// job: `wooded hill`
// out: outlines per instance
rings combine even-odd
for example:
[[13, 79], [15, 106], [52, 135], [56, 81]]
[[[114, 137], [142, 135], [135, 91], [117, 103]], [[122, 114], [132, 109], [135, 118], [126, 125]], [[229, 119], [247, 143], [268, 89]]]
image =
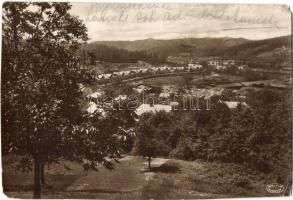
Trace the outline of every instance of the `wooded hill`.
[[242, 38], [231, 38], [227, 37], [223, 38], [190, 38], [178, 39], [164, 40], [150, 39], [131, 41], [97, 41], [87, 44], [86, 49], [93, 51], [97, 54], [100, 52], [101, 48], [105, 46], [112, 47], [119, 49], [123, 49], [132, 52], [145, 52], [149, 54], [155, 54], [161, 57], [165, 57], [171, 55], [180, 55], [186, 53], [193, 56], [204, 57], [217, 56], [233, 58], [251, 59], [254, 58], [263, 60], [274, 61], [275, 59], [282, 60], [290, 60], [291, 48], [291, 36], [284, 36], [261, 40], [250, 40]]

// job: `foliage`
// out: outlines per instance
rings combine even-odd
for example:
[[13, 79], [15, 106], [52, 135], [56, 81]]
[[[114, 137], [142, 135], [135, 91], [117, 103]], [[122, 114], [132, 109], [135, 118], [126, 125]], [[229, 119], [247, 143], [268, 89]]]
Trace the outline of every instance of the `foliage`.
[[[211, 106], [210, 110], [198, 110], [182, 112], [176, 111], [169, 113], [158, 113], [148, 114], [142, 117], [137, 126], [138, 136], [136, 146], [139, 154], [146, 156], [159, 156], [169, 152], [169, 156], [181, 159], [188, 160], [202, 159], [209, 161], [219, 161], [229, 163], [238, 163], [248, 167], [256, 169], [260, 171], [273, 174], [277, 182], [285, 183], [289, 181], [291, 166], [291, 132], [290, 91], [280, 91], [273, 89], [266, 88], [259, 90], [250, 90], [247, 96], [246, 103], [249, 105], [239, 104], [236, 108], [231, 109], [216, 96], [211, 97]], [[248, 182], [240, 176], [239, 180], [235, 180], [235, 184], [242, 186]]]
[[[171, 150], [169, 146], [165, 142], [168, 136], [169, 131], [168, 127], [170, 123], [171, 119], [166, 112], [161, 111], [155, 114], [153, 113], [146, 113], [141, 116], [138, 123], [136, 127], [137, 137], [135, 144], [135, 152], [145, 157], [148, 157], [150, 161], [151, 157], [162, 156], [167, 156]], [[150, 162], [149, 164], [150, 167]]]

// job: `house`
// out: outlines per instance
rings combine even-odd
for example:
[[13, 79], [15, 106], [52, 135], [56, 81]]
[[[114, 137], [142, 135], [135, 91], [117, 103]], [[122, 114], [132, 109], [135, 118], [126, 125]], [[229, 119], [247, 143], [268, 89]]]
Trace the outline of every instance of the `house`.
[[120, 95], [114, 99], [116, 100], [115, 101], [123, 100], [121, 101], [123, 101], [127, 99], [127, 95]]
[[90, 102], [89, 105], [88, 109], [87, 107], [87, 112], [90, 114], [92, 114], [96, 112], [102, 114], [100, 115], [104, 117], [106, 114], [106, 113], [104, 109], [97, 106], [98, 105], [93, 102]]
[[217, 65], [216, 68], [216, 70], [226, 70], [228, 68], [226, 66], [222, 65]]
[[118, 75], [122, 76], [126, 74], [122, 71], [121, 71], [117, 73], [119, 74]]
[[245, 102], [231, 101], [223, 101], [223, 103], [224, 103], [231, 109], [235, 109], [238, 105], [242, 105], [246, 107], [248, 107], [248, 106]]
[[95, 102], [90, 102], [89, 105], [88, 109], [87, 107], [87, 112], [91, 114], [93, 114], [97, 109], [97, 104], [93, 103]]
[[120, 72], [114, 72], [113, 75], [119, 76], [123, 76], [124, 75], [123, 71], [118, 71]]
[[248, 68], [248, 66], [246, 65], [241, 65], [237, 67], [239, 71], [240, 70], [244, 70]]
[[169, 98], [170, 97], [170, 93], [168, 92], [163, 92], [159, 94], [159, 97], [162, 98]]
[[142, 93], [144, 91], [149, 91], [151, 88], [147, 86], [143, 85], [140, 85], [135, 88], [132, 89], [139, 93]]
[[123, 75], [129, 75], [130, 73], [130, 71], [123, 71]]
[[113, 73], [111, 76], [111, 78], [119, 77], [118, 76], [118, 74]]
[[144, 73], [148, 71], [148, 69], [142, 69], [141, 72]]
[[129, 74], [136, 74], [138, 72], [135, 70], [131, 70]]
[[201, 98], [203, 97], [205, 99], [211, 98], [212, 96], [217, 95], [217, 96], [221, 95], [224, 89], [222, 88], [214, 88], [210, 89], [192, 89], [192, 95], [196, 97]]
[[104, 79], [110, 79], [112, 76], [112, 74], [108, 73], [110, 74], [103, 74]]
[[235, 65], [235, 60], [223, 60], [222, 63], [224, 65]]
[[158, 71], [161, 70], [157, 67], [152, 67], [151, 69], [154, 71]]
[[161, 111], [170, 112], [172, 109], [173, 108], [169, 105], [156, 104], [152, 106], [149, 104], [141, 104], [135, 111], [135, 113], [139, 116], [143, 114], [144, 113], [151, 112], [155, 113]]
[[184, 70], [184, 67], [174, 67], [175, 70]]
[[158, 68], [162, 71], [165, 70], [167, 70], [167, 67], [165, 66], [161, 67]]
[[190, 63], [191, 64], [188, 64], [189, 69], [193, 69], [194, 70], [198, 69], [202, 69], [202, 65], [198, 64], [194, 64]]
[[102, 96], [103, 95], [102, 92], [95, 92], [86, 96], [88, 97], [86, 98], [92, 98], [97, 99], [97, 98]]
[[209, 60], [208, 62], [207, 60], [208, 65], [216, 66], [219, 65], [223, 64], [221, 60]]
[[99, 79], [103, 79], [104, 78], [103, 74], [101, 74], [97, 76], [98, 81]]

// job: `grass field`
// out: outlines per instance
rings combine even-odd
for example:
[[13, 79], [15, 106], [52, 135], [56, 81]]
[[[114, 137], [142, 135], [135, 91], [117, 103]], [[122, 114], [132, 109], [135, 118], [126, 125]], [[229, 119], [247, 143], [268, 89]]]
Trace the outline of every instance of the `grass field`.
[[[241, 197], [254, 196], [272, 196], [265, 189], [265, 185], [272, 182], [266, 175], [260, 174], [253, 170], [249, 170], [241, 166], [233, 164], [211, 163], [200, 161], [189, 161], [161, 159], [158, 158], [153, 160], [153, 170], [150, 172], [147, 168], [147, 162], [140, 157], [132, 156], [127, 156], [116, 166], [115, 170], [111, 171], [101, 168], [97, 171], [85, 171], [75, 163], [70, 163], [66, 162], [66, 168], [63, 164], [55, 165], [46, 168], [46, 186], [44, 193], [44, 198], [89, 198], [112, 199], [175, 199]], [[8, 163], [4, 163], [3, 168], [3, 179], [4, 191], [9, 197], [28, 198], [32, 198], [32, 173], [27, 173], [15, 172]]]
[[[197, 86], [211, 83], [216, 84], [221, 84], [230, 83], [241, 82], [245, 80], [243, 77], [239, 76], [232, 75], [226, 74], [219, 74], [218, 76], [210, 75], [205, 76], [205, 80], [204, 81], [202, 75], [193, 75], [192, 86]], [[134, 82], [134, 84], [142, 84], [151, 85], [159, 87], [167, 87], [169, 86], [177, 88], [183, 87], [185, 83], [184, 78], [184, 76], [168, 76], [164, 77], [159, 77], [147, 79], [142, 80]]]

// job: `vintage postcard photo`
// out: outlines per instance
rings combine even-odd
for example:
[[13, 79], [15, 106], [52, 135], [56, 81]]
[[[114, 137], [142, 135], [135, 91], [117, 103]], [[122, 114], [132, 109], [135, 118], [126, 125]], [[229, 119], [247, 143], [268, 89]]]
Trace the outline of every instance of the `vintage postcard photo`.
[[10, 198], [34, 199], [107, 199], [111, 200], [170, 199], [200, 199], [290, 196], [292, 191], [292, 171], [291, 58], [292, 54], [291, 31], [291, 11], [288, 5], [250, 4], [149, 3], [47, 2], [7, 2], [2, 3], [1, 93], [1, 140], [2, 186], [4, 195]]

